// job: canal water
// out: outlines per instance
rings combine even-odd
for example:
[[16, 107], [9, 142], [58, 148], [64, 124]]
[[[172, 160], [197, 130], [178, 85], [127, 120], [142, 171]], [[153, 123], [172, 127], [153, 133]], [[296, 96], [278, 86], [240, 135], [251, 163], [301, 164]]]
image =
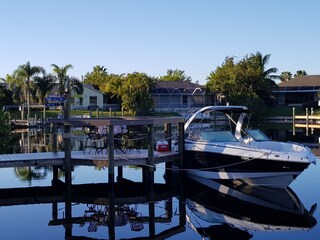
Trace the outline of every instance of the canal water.
[[[50, 189], [53, 172], [51, 168], [16, 168], [0, 169], [0, 239], [146, 239], [282, 239], [319, 239], [320, 233], [320, 162], [316, 165], [312, 165], [306, 170], [286, 189], [279, 190], [271, 189], [251, 188], [247, 186], [231, 186], [199, 179], [191, 179], [180, 174], [169, 176], [171, 172], [165, 164], [158, 165], [155, 174], [155, 185], [151, 186], [142, 182], [141, 168], [126, 166], [123, 170], [123, 179], [116, 180], [115, 196], [110, 195], [110, 187], [106, 184], [108, 180], [108, 170], [103, 168], [85, 167], [74, 167], [71, 190], [57, 186], [57, 190]], [[19, 133], [19, 138], [17, 151], [27, 152], [50, 151], [49, 133], [40, 129], [33, 132]], [[317, 148], [320, 133], [313, 132], [306, 135], [304, 131], [298, 130], [294, 137], [290, 129], [276, 130], [269, 128], [266, 133], [275, 139], [295, 141]], [[80, 141], [74, 139], [73, 146], [77, 151], [81, 146]], [[109, 226], [109, 219], [113, 219], [114, 225]], [[60, 179], [64, 181], [63, 173], [59, 173]]]

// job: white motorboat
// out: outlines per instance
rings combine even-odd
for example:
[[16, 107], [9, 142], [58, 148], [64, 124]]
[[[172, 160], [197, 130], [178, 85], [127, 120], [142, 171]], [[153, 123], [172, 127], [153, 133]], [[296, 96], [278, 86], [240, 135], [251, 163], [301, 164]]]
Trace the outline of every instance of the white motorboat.
[[212, 179], [237, 180], [245, 182], [251, 185], [285, 188], [312, 163], [316, 163], [316, 157], [309, 148], [297, 143], [271, 141], [263, 132], [258, 129], [250, 129], [249, 126], [251, 112], [246, 106], [209, 106], [201, 109], [194, 113], [185, 123], [185, 151], [186, 165], [190, 174]]

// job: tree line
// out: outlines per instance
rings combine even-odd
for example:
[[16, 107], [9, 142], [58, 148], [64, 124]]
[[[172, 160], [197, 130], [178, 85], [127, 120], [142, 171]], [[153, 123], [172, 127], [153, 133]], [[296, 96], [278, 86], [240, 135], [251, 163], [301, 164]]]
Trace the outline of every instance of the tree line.
[[[43, 67], [39, 66], [32, 66], [29, 61], [25, 64], [21, 65], [11, 74], [7, 74], [5, 78], [0, 79], [8, 84], [9, 90], [2, 88], [0, 92], [0, 99], [1, 105], [16, 104], [28, 104], [30, 100], [35, 103], [44, 104], [45, 99], [52, 91], [55, 86], [57, 86], [56, 94], [63, 95], [67, 87], [75, 93], [81, 95], [83, 91], [83, 83], [87, 84], [91, 84], [97, 89], [106, 94], [108, 98], [122, 104], [120, 105], [134, 115], [140, 115], [148, 113], [153, 106], [151, 94], [152, 89], [156, 86], [157, 81], [185, 81], [192, 82], [191, 77], [186, 75], [185, 71], [177, 69], [168, 69], [165, 75], [157, 77], [150, 76], [145, 73], [137, 72], [125, 74], [119, 74], [109, 73], [105, 67], [100, 65], [94, 66], [92, 71], [86, 73], [81, 81], [76, 77], [68, 75], [68, 71], [74, 67], [70, 64], [60, 67], [55, 64], [51, 65], [52, 69], [51, 73], [47, 73]], [[292, 74], [287, 71], [277, 75], [278, 69], [274, 67], [267, 68], [271, 55], [269, 54], [263, 56], [259, 51], [254, 54], [248, 55], [237, 61], [235, 57], [226, 57], [222, 65], [217, 67], [214, 71], [210, 72], [206, 79], [206, 87], [209, 91], [214, 92], [218, 99], [224, 98], [232, 104], [239, 104], [266, 103], [271, 100], [271, 90], [277, 87], [276, 80], [287, 81], [292, 78]], [[308, 75], [304, 70], [298, 70], [294, 76]]]
[[65, 94], [66, 88], [78, 95], [83, 94], [83, 84], [92, 84], [95, 88], [99, 90], [121, 105], [125, 109], [134, 115], [143, 115], [148, 113], [153, 106], [153, 101], [151, 95], [152, 90], [156, 85], [156, 81], [187, 81], [191, 82], [191, 77], [187, 76], [184, 71], [176, 69], [175, 70], [169, 69], [166, 74], [157, 78], [143, 73], [136, 72], [128, 74], [116, 74], [108, 73], [105, 67], [98, 65], [94, 67], [92, 71], [87, 73], [81, 81], [78, 78], [68, 75], [68, 71], [74, 67], [70, 64], [60, 67], [55, 64], [51, 65], [52, 69], [52, 73], [47, 73], [43, 67], [39, 66], [32, 66], [29, 61], [25, 64], [21, 65], [11, 74], [8, 74], [0, 80], [8, 84], [9, 89], [2, 87], [0, 90], [0, 105], [23, 104], [29, 106], [31, 101], [34, 103], [44, 104], [47, 96], [51, 93], [55, 86], [57, 86], [56, 94], [61, 96]]

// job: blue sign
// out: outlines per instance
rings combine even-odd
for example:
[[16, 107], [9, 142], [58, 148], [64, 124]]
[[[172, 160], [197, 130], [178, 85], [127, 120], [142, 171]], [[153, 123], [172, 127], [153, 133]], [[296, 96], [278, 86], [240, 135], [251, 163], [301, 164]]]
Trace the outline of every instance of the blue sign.
[[65, 101], [65, 97], [63, 96], [50, 96], [46, 98], [46, 102], [64, 102]]
[[65, 97], [63, 96], [50, 96], [46, 98], [45, 101], [46, 104], [44, 105], [49, 106], [61, 106], [63, 105], [65, 101]]

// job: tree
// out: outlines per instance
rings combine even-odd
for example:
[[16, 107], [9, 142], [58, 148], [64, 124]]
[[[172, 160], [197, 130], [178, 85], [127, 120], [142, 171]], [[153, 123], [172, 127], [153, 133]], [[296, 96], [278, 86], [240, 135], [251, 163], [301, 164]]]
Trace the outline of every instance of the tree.
[[160, 76], [159, 80], [164, 81], [184, 81], [191, 82], [192, 80], [190, 76], [186, 76], [185, 71], [176, 69], [175, 70], [169, 69], [167, 70], [167, 74], [163, 76]]
[[5, 105], [12, 105], [14, 104], [13, 99], [13, 95], [12, 91], [11, 91], [7, 89], [5, 88], [7, 87], [1, 86], [0, 87], [0, 105], [1, 107]]
[[25, 102], [26, 98], [24, 97], [26, 97], [23, 93], [24, 88], [25, 90], [25, 86], [24, 81], [22, 77], [19, 77], [17, 73], [13, 73], [12, 75], [8, 74], [6, 75], [5, 79], [2, 79], [3, 82], [7, 83], [9, 88], [12, 92], [12, 99], [16, 104], [20, 104], [24, 102]]
[[133, 115], [144, 115], [148, 114], [150, 110], [153, 106], [153, 100], [151, 95], [152, 89], [156, 86], [156, 81], [154, 78], [150, 77], [143, 73], [134, 72], [134, 73], [126, 75], [126, 82], [122, 85], [120, 93], [121, 93], [122, 105], [125, 109], [129, 110]]
[[78, 94], [82, 94], [83, 92], [83, 86], [79, 79], [75, 77], [71, 77], [67, 75], [67, 72], [68, 70], [73, 68], [74, 67], [70, 64], [60, 67], [54, 64], [50, 65], [53, 67], [53, 73], [58, 80], [58, 94], [60, 95], [64, 95], [64, 94], [67, 89], [77, 93]]
[[88, 84], [92, 84], [96, 89], [103, 90], [105, 87], [107, 81], [108, 73], [106, 68], [102, 66], [98, 65], [94, 67], [92, 72], [88, 72], [85, 76], [84, 78], [84, 82]]
[[268, 101], [271, 94], [272, 89], [277, 87], [277, 85], [274, 80], [276, 80], [280, 79], [280, 76], [275, 74], [278, 72], [278, 69], [274, 67], [266, 69], [266, 66], [269, 62], [271, 55], [272, 54], [268, 54], [264, 56], [259, 52], [255, 53], [257, 54], [251, 54], [251, 55], [248, 60], [250, 61], [251, 60], [253, 64], [253, 68], [258, 70], [258, 75], [259, 73], [258, 79], [255, 80], [255, 91], [260, 98], [265, 101]]
[[308, 73], [304, 70], [300, 70], [296, 71], [296, 73], [294, 75], [294, 77], [306, 76], [307, 74]]
[[290, 80], [291, 80], [292, 76], [292, 73], [288, 71], [285, 71], [280, 74], [280, 78], [281, 82], [286, 82]]
[[100, 89], [108, 95], [110, 95], [110, 98], [113, 99], [117, 99], [116, 103], [117, 102], [121, 102], [122, 90], [122, 86], [124, 83], [126, 79], [126, 76], [123, 74], [119, 75], [115, 74], [110, 74], [107, 76], [106, 83], [106, 84], [103, 89]]
[[215, 71], [211, 72], [207, 79], [207, 87], [212, 91], [216, 92], [217, 95], [223, 95], [227, 97], [227, 100], [233, 104], [237, 104], [251, 102], [253, 100], [257, 101], [258, 99], [266, 101], [269, 100], [270, 93], [272, 88], [277, 86], [273, 80], [278, 78], [278, 76], [273, 74], [278, 70], [275, 68], [266, 69], [266, 65], [269, 61], [270, 55], [262, 56], [262, 54], [258, 52], [245, 57], [236, 63], [234, 57], [227, 57], [222, 65], [222, 66], [217, 67]]
[[0, 154], [8, 153], [10, 144], [11, 144], [12, 138], [10, 137], [10, 133], [11, 129], [9, 123], [9, 116], [5, 113], [2, 111], [0, 111]]
[[40, 104], [44, 104], [45, 100], [45, 99], [54, 87], [56, 79], [52, 74], [48, 74], [44, 73], [43, 76], [37, 76], [34, 78], [34, 82], [36, 87], [37, 94], [39, 101]]
[[105, 88], [105, 92], [111, 93], [113, 97], [117, 97], [121, 102], [123, 108], [127, 110], [134, 115], [144, 115], [148, 114], [150, 110], [153, 106], [153, 102], [151, 94], [152, 90], [156, 84], [156, 79], [148, 76], [143, 73], [133, 72], [135, 73], [124, 75], [109, 75], [106, 87]]
[[21, 64], [15, 72], [18, 76], [23, 78], [25, 81], [26, 87], [27, 105], [28, 113], [28, 117], [30, 117], [30, 96], [31, 88], [30, 90], [31, 83], [34, 77], [41, 73], [44, 73], [44, 68], [39, 66], [31, 66], [29, 60], [26, 64], [22, 65]]

